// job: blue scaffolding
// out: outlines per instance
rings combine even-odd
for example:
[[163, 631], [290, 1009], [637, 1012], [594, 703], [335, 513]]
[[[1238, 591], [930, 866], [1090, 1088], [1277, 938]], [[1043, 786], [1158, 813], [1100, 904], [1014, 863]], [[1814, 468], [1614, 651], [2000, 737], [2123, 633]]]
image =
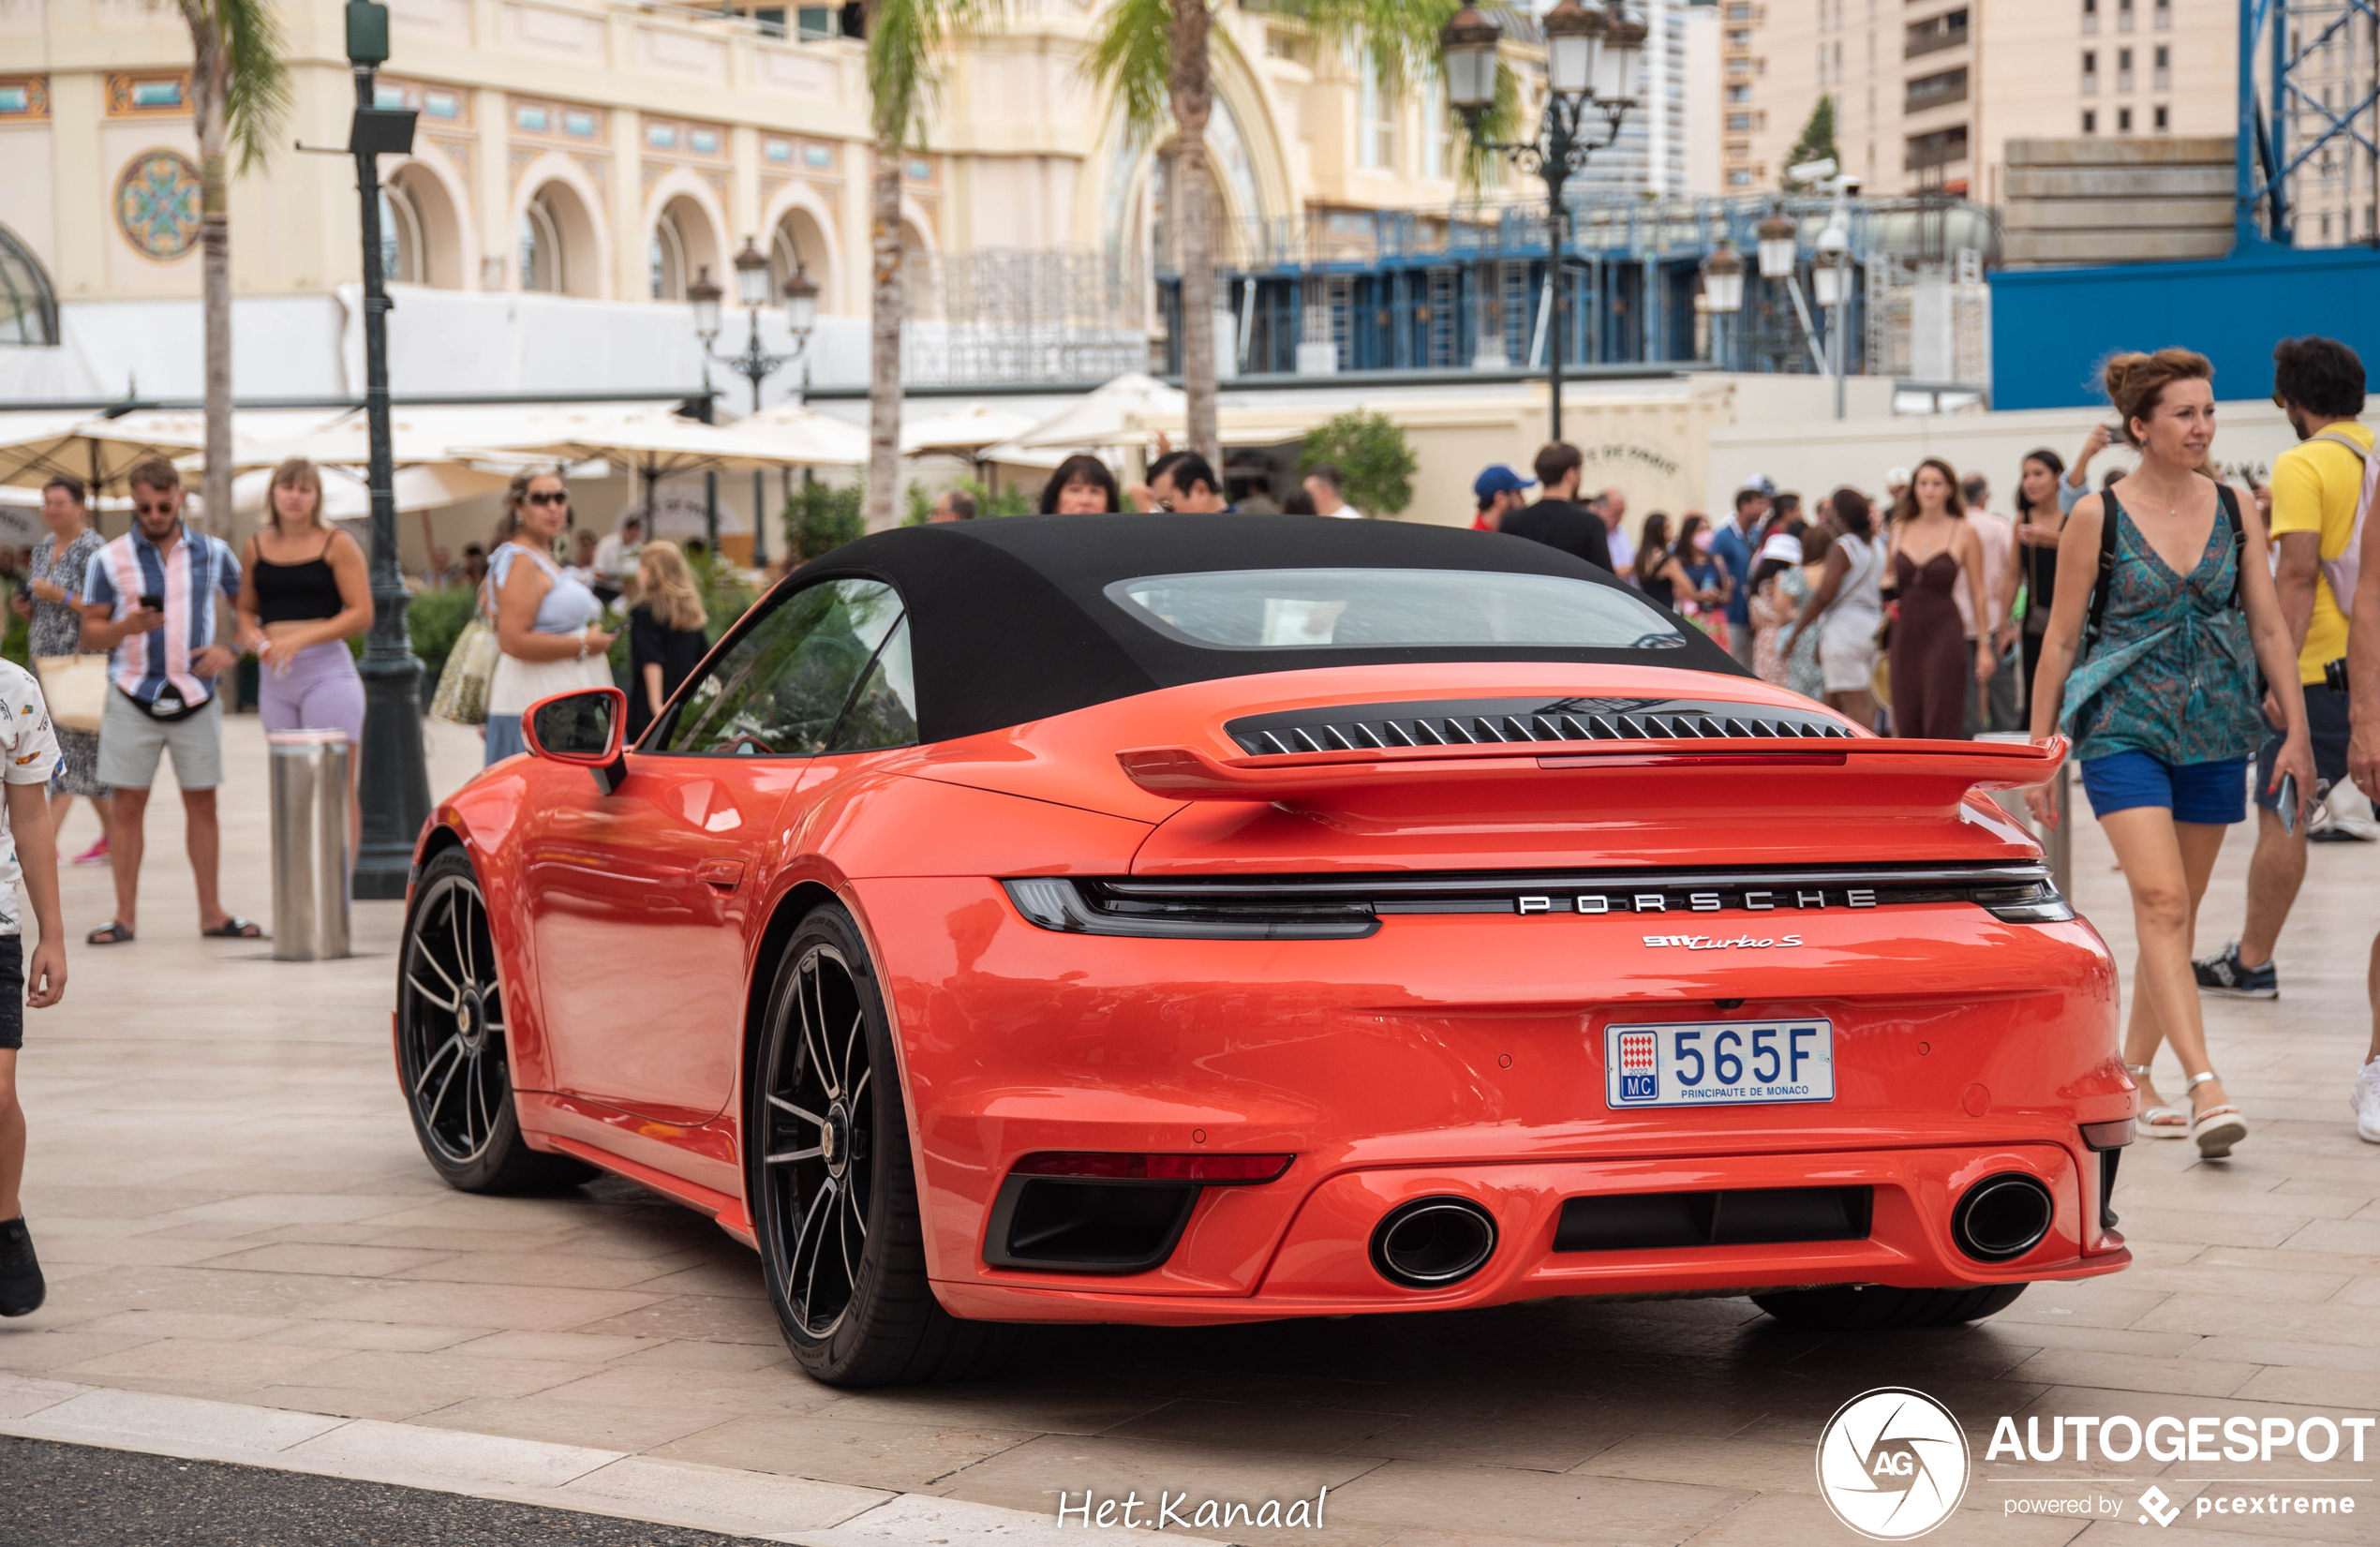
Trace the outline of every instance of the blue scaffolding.
[[[1217, 241], [1217, 306], [1232, 313], [1231, 334], [1218, 336], [1218, 352], [1243, 376], [1299, 374], [1301, 347], [1329, 346], [1335, 371], [1461, 370], [1501, 361], [1508, 369], [1540, 370], [1546, 357], [1551, 256], [1544, 208], [1515, 204], [1341, 213], [1233, 224]], [[1784, 285], [1749, 278], [1742, 312], [1697, 328], [1702, 263], [1724, 242], [1750, 262], [1758, 223], [1780, 208], [1800, 229], [1805, 292], [1807, 258], [1833, 205], [1829, 198], [1798, 196], [1688, 200], [1574, 200], [1561, 266], [1566, 360], [1584, 366], [1702, 362], [1747, 371], [1808, 371], [1817, 368]], [[1968, 247], [1996, 258], [1998, 231], [1989, 211], [1955, 198], [1852, 199], [1848, 231], [1860, 275], [1879, 253], [1915, 259]], [[1180, 371], [1179, 276], [1160, 267], [1159, 296], [1168, 371]], [[1867, 286], [1854, 280], [1846, 315], [1852, 374], [1866, 370]]]

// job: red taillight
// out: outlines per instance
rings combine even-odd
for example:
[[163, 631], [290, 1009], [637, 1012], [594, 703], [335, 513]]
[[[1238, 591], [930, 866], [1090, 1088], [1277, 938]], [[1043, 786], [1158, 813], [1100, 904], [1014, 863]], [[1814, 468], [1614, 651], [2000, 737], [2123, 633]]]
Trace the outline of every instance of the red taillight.
[[1025, 1156], [1014, 1168], [1017, 1174], [1106, 1179], [1190, 1182], [1219, 1184], [1270, 1183], [1285, 1173], [1295, 1156], [1287, 1154], [1164, 1154], [1085, 1152], [1045, 1152]]
[[2135, 1131], [2133, 1119], [2122, 1119], [2079, 1125], [2081, 1134], [2088, 1148], [2095, 1152], [2102, 1152], [2127, 1146], [2133, 1141]]

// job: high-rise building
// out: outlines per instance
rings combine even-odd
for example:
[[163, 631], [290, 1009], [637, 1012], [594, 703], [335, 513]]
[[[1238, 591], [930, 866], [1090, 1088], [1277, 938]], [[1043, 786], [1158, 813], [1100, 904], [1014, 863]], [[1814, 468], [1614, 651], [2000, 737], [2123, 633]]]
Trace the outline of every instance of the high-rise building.
[[2226, 135], [2234, 128], [2238, 13], [2229, 0], [2011, 0], [1986, 12], [1977, 0], [1821, 0], [1791, 5], [1766, 0], [1721, 0], [1725, 67], [1724, 168], [1730, 192], [1779, 186], [1786, 159], [1822, 97], [1833, 98], [1841, 162], [1874, 194], [1913, 193], [1931, 188], [1993, 204], [2003, 201], [2004, 143], [2013, 137]]

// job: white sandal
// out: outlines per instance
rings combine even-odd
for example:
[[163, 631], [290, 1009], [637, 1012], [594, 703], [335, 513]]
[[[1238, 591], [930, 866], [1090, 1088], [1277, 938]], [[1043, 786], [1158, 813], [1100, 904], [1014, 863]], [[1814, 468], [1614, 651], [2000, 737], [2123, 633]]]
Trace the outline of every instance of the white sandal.
[[[2135, 1133], [2144, 1138], [2163, 1139], [2177, 1139], [2189, 1136], [2189, 1115], [2169, 1106], [2161, 1105], [2144, 1109], [2135, 1119]], [[2149, 1065], [2125, 1065], [2126, 1072], [2137, 1082], [2145, 1082], [2149, 1073]]]
[[[2190, 1121], [2189, 1135], [2198, 1147], [2203, 1158], [2221, 1158], [2228, 1155], [2235, 1145], [2248, 1136], [2248, 1127], [2236, 1104], [2225, 1103], [2201, 1111], [2194, 1111]], [[2186, 1089], [2193, 1091], [2201, 1084], [2215, 1080], [2218, 1077], [2210, 1070], [2190, 1077]]]

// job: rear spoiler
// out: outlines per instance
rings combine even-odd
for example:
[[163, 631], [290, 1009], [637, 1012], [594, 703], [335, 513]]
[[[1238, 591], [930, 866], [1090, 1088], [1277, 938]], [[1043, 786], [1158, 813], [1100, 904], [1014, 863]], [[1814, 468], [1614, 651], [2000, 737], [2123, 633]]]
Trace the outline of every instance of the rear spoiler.
[[1143, 791], [1167, 799], [1332, 805], [1366, 796], [1425, 790], [1449, 794], [1458, 785], [1544, 780], [1566, 784], [1616, 775], [1642, 776], [1649, 770], [1767, 771], [1842, 768], [1866, 776], [1905, 776], [1955, 800], [1964, 791], [2018, 788], [2048, 781], [2067, 754], [2068, 741], [2062, 736], [2041, 744], [1860, 737], [1814, 742], [1804, 737], [1731, 738], [1723, 751], [1700, 739], [1533, 743], [1518, 754], [1469, 746], [1400, 748], [1222, 760], [1192, 747], [1129, 749], [1115, 754], [1126, 776]]

